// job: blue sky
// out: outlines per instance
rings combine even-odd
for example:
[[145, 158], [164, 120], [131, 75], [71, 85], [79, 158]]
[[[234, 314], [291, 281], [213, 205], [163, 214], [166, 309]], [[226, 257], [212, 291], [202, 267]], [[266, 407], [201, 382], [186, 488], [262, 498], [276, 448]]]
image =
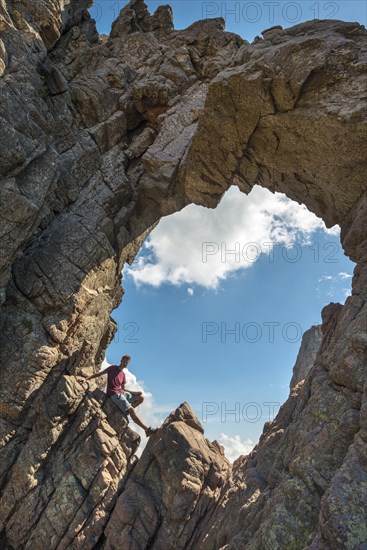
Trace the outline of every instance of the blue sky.
[[[332, 301], [344, 303], [350, 290], [354, 264], [344, 256], [339, 240], [338, 226], [327, 230], [322, 221], [301, 206], [279, 193], [274, 194], [256, 185], [248, 196], [241, 194], [237, 188], [230, 188], [215, 211], [192, 205], [180, 212], [163, 219], [152, 233], [131, 267], [125, 267], [123, 285], [126, 292], [122, 304], [113, 314], [120, 330], [107, 350], [107, 361], [115, 363], [124, 352], [133, 356], [129, 370], [136, 375], [142, 388], [150, 393], [146, 419], [156, 425], [183, 401], [188, 401], [204, 424], [207, 437], [226, 443], [231, 458], [250, 449], [260, 436], [264, 422], [273, 418], [271, 411], [277, 411], [289, 394], [289, 383], [303, 333], [312, 325], [321, 322], [321, 308]], [[236, 414], [225, 414], [232, 409]], [[140, 409], [144, 416], [144, 404]]]
[[[313, 324], [321, 323], [321, 308], [332, 301], [344, 302], [350, 290], [354, 264], [344, 256], [340, 243], [338, 228], [326, 229], [322, 221], [301, 206], [280, 195], [256, 186], [247, 197], [231, 187], [215, 211], [192, 205], [162, 221], [150, 236], [132, 266], [125, 269], [123, 283], [125, 294], [122, 304], [112, 315], [120, 328], [106, 355], [108, 363], [117, 362], [124, 352], [132, 356], [128, 379], [132, 388], [143, 388], [147, 399], [137, 412], [149, 423], [157, 425], [183, 401], [188, 401], [203, 422], [207, 438], [220, 440], [231, 459], [250, 450], [258, 440], [264, 424], [287, 398], [292, 370], [299, 349], [302, 333]], [[303, 2], [204, 2], [182, 1], [170, 2], [174, 12], [176, 28], [183, 28], [206, 16], [225, 16], [227, 28], [249, 40], [271, 25], [280, 24], [286, 27], [311, 18], [318, 8], [320, 19], [334, 11], [333, 18], [365, 23], [366, 11], [364, 2], [350, 0], [346, 2]], [[100, 33], [108, 33], [112, 21], [126, 2], [98, 1], [91, 10]], [[151, 12], [164, 2], [146, 2]]]
[[[176, 0], [165, 2], [149, 1], [145, 2], [152, 14], [159, 5], [169, 4], [173, 10], [176, 29], [183, 29], [199, 19], [214, 17], [223, 17], [226, 22], [226, 30], [236, 33], [250, 41], [263, 30], [275, 24], [279, 24], [286, 28], [294, 25], [300, 22], [316, 18], [321, 19], [338, 19], [348, 21], [356, 21], [366, 24], [366, 2], [362, 0], [316, 0], [300, 0], [296, 1], [282, 0], [210, 1]], [[99, 32], [108, 34], [113, 20], [117, 17], [120, 10], [128, 2], [119, 0], [97, 0], [90, 11], [92, 15], [96, 20]]]

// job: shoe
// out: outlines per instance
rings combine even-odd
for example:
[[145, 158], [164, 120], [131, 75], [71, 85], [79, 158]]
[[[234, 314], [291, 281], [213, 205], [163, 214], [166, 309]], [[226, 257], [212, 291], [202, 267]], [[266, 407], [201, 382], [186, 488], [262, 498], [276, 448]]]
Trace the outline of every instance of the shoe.
[[158, 428], [153, 428], [149, 427], [146, 431], [146, 433], [145, 431], [147, 437], [149, 437], [157, 432], [158, 432]]

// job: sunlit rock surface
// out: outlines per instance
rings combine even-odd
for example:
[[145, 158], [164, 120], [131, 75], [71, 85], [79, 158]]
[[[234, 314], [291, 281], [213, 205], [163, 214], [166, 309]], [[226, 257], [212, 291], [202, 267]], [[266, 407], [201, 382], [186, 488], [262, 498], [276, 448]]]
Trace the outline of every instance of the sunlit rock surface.
[[301, 344], [293, 370], [293, 374], [290, 383], [290, 391], [302, 380], [304, 380], [315, 361], [317, 353], [321, 343], [322, 337], [321, 325], [314, 325], [303, 334]]

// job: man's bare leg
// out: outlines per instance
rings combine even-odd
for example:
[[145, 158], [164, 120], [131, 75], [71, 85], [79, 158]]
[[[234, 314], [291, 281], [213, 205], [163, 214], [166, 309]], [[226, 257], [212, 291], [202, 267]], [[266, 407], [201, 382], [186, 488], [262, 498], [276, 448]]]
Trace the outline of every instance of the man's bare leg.
[[148, 429], [148, 425], [147, 427], [139, 418], [135, 412], [132, 407], [128, 409], [128, 413], [131, 417], [133, 421], [145, 431], [149, 430]]
[[141, 404], [144, 400], [143, 396], [140, 396], [138, 399], [132, 406], [128, 411], [128, 413], [137, 425], [141, 427], [145, 432], [147, 437], [151, 436], [152, 435], [158, 431], [158, 429], [156, 428], [152, 428], [145, 425], [139, 418], [133, 409], [134, 408]]
[[141, 404], [143, 404], [141, 403], [145, 400], [144, 399], [143, 397], [140, 397], [137, 401], [133, 403], [132, 407], [135, 408]]

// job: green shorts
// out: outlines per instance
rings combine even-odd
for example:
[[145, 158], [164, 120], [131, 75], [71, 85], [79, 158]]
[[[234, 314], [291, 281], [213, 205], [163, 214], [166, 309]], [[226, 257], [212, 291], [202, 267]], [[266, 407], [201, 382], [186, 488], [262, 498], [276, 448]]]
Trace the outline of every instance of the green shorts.
[[123, 393], [117, 394], [113, 394], [111, 397], [112, 401], [118, 406], [123, 413], [127, 413], [130, 408], [132, 408], [132, 406], [139, 398], [140, 397], [136, 394], [131, 394], [130, 392], [126, 391]]

